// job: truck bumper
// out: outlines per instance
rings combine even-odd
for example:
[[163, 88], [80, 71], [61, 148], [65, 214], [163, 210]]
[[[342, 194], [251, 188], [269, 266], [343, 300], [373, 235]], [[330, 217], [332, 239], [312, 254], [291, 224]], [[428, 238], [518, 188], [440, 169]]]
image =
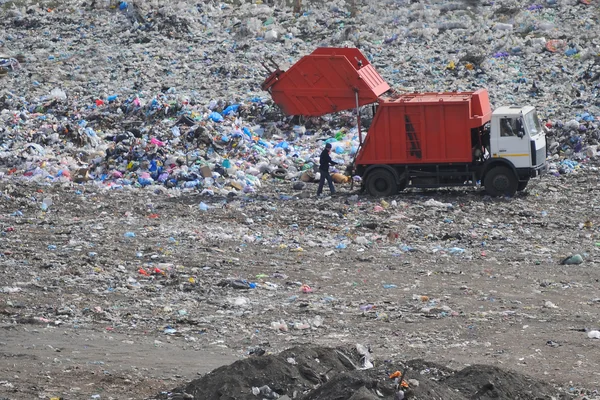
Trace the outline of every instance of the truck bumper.
[[544, 163], [540, 165], [530, 169], [530, 177], [532, 178], [540, 176], [546, 173], [548, 169], [548, 166], [546, 162], [544, 162]]
[[542, 175], [546, 173], [548, 168], [547, 163], [543, 162], [545, 163], [533, 167], [527, 168], [517, 168], [517, 174], [520, 182], [524, 182], [529, 180], [529, 179], [537, 177]]

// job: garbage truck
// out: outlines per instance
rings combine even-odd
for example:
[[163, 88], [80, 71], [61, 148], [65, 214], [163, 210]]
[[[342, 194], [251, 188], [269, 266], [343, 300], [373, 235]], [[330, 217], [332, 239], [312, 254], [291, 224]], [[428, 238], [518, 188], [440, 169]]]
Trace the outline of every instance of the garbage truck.
[[[262, 89], [269, 92], [273, 100], [286, 115], [315, 117], [344, 110], [356, 110], [359, 146], [348, 169], [351, 174], [361, 178], [362, 185], [371, 195], [380, 197], [393, 195], [406, 188], [432, 188], [482, 185], [490, 196], [512, 196], [518, 191], [524, 190], [530, 179], [542, 175], [546, 169], [546, 142], [545, 133], [534, 107], [506, 105], [492, 111], [487, 90], [483, 88], [470, 92], [402, 93], [392, 89], [358, 48], [318, 48], [298, 61], [287, 70], [281, 70], [273, 60], [262, 64], [268, 71], [268, 76], [262, 84]], [[364, 138], [361, 126], [361, 106], [373, 106], [373, 118]]]

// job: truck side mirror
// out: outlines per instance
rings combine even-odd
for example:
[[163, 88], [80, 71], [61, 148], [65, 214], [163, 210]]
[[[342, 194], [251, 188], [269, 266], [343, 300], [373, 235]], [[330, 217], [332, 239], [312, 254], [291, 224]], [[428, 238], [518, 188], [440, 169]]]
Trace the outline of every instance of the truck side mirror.
[[523, 121], [520, 117], [517, 121], [517, 136], [522, 139], [525, 135], [525, 133]]

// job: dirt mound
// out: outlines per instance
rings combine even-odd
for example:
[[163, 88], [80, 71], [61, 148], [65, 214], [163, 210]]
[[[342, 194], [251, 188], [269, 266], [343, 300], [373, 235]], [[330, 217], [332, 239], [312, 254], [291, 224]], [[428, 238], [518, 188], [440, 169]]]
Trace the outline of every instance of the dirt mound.
[[[339, 400], [413, 399], [474, 400], [494, 399], [499, 400], [546, 400], [567, 398], [551, 385], [534, 380], [524, 375], [485, 365], [475, 365], [456, 371], [417, 359], [404, 363], [391, 361], [368, 369], [370, 354], [365, 355], [361, 348], [342, 348], [300, 347], [290, 348], [277, 355], [254, 356], [217, 369], [206, 375], [168, 393], [162, 393], [154, 399], [255, 400], [260, 399]], [[406, 371], [406, 379], [409, 385], [402, 393], [398, 392], [397, 383], [388, 376], [396, 371]]]
[[442, 383], [466, 395], [472, 393], [477, 395], [466, 398], [483, 399], [489, 399], [538, 400], [556, 398], [556, 390], [552, 390], [551, 386], [546, 383], [537, 381], [528, 377], [525, 375], [503, 370], [492, 366], [477, 365], [468, 367], [462, 370], [457, 372], [444, 381]]

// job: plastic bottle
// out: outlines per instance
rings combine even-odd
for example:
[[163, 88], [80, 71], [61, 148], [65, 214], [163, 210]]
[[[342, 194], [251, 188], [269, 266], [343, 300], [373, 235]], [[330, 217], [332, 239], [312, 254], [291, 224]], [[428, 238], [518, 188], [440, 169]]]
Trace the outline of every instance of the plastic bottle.
[[53, 202], [51, 198], [44, 198], [42, 202], [41, 207], [42, 211], [47, 211], [49, 207], [53, 204]]
[[600, 331], [596, 330], [593, 330], [588, 332], [588, 338], [593, 339], [600, 339]]
[[274, 399], [279, 398], [279, 395], [270, 388], [270, 387], [266, 385], [259, 388], [257, 387], [252, 387], [252, 393], [256, 396], [260, 395], [261, 398], [268, 399]]
[[56, 88], [52, 90], [50, 94], [51, 97], [57, 100], [66, 100], [67, 97], [65, 92], [62, 90], [58, 88]]
[[306, 127], [297, 125], [293, 127], [293, 130], [296, 135], [297, 136], [301, 136], [306, 133]]
[[124, 235], [124, 237], [130, 238], [134, 238], [136, 236], [134, 232], [126, 232]]
[[497, 30], [502, 30], [509, 31], [513, 30], [513, 25], [511, 24], [502, 23], [498, 23], [494, 25], [494, 29]]
[[465, 253], [465, 249], [464, 249], [457, 247], [453, 247], [449, 249], [448, 252], [453, 255], [463, 254]]
[[198, 180], [194, 180], [192, 181], [188, 181], [184, 183], [184, 187], [187, 188], [194, 188], [198, 186], [200, 182]]

